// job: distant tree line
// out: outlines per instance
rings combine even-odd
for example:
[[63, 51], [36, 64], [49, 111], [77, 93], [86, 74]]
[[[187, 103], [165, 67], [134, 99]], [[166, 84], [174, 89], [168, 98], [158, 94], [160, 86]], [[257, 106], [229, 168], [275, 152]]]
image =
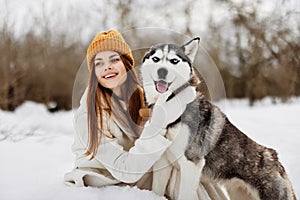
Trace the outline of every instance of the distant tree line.
[[[229, 2], [230, 6], [230, 21], [223, 20], [221, 23], [210, 22], [210, 37], [209, 41], [214, 41], [207, 45], [208, 51], [218, 66], [224, 82], [226, 90], [226, 94], [228, 98], [248, 98], [251, 104], [267, 96], [272, 97], [278, 97], [284, 102], [292, 96], [300, 96], [300, 90], [300, 21], [296, 24], [289, 24], [289, 18], [300, 16], [299, 13], [286, 12], [282, 15], [278, 14], [260, 18], [258, 9], [253, 5], [236, 5]], [[280, 13], [280, 9], [276, 12]]]
[[[229, 1], [216, 1], [223, 5], [228, 6], [229, 18], [217, 22], [211, 17], [205, 35], [203, 45], [218, 67], [225, 85], [227, 98], [248, 98], [250, 104], [267, 96], [281, 99], [286, 102], [291, 96], [300, 96], [300, 21], [292, 26], [286, 22], [289, 18], [296, 17], [297, 13], [286, 13], [276, 16], [259, 17], [259, 12], [255, 3], [251, 6], [242, 4], [236, 4]], [[25, 101], [30, 100], [46, 104], [52, 111], [64, 109], [68, 110], [72, 108], [72, 90], [77, 70], [84, 60], [87, 46], [94, 35], [89, 35], [89, 39], [85, 41], [80, 40], [77, 32], [74, 37], [78, 35], [78, 39], [70, 40], [70, 34], [65, 33], [53, 34], [48, 22], [52, 19], [44, 19], [38, 35], [33, 29], [21, 37], [17, 37], [13, 34], [14, 30], [4, 21], [0, 30], [0, 109], [7, 110], [13, 110]], [[133, 16], [135, 0], [129, 0], [124, 3], [115, 3], [112, 8], [119, 12], [118, 20], [120, 29], [133, 28], [137, 26], [142, 26], [141, 21]], [[181, 27], [180, 31], [190, 36], [199, 35], [193, 28], [192, 11], [194, 7], [194, 1], [188, 1], [182, 10], [182, 14], [186, 20], [185, 27]], [[103, 14], [103, 8], [95, 6], [94, 12], [99, 12], [103, 23], [103, 31], [110, 25], [104, 23], [109, 14]], [[171, 23], [169, 28], [173, 28], [176, 13], [171, 17], [169, 12], [165, 17]], [[145, 42], [145, 38], [133, 37], [129, 39], [141, 43]], [[156, 36], [146, 37], [147, 41], [156, 41]], [[140, 61], [143, 54], [137, 54], [136, 59]], [[83, 27], [77, 27], [76, 31], [83, 31]]]
[[6, 110], [13, 110], [26, 100], [29, 100], [44, 103], [49, 106], [49, 109], [71, 109], [72, 91], [74, 79], [78, 68], [83, 60], [84, 53], [81, 49], [81, 45], [77, 44], [71, 44], [65, 45], [64, 38], [63, 36], [59, 36], [56, 43], [51, 43], [43, 38], [38, 37], [30, 33], [21, 41], [16, 40], [8, 34], [2, 32], [0, 38], [0, 67], [0, 108]]

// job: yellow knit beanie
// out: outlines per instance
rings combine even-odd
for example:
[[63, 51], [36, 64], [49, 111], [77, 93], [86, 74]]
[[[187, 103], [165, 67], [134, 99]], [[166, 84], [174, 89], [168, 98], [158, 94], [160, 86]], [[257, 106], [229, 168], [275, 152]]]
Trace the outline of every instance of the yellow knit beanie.
[[92, 60], [99, 52], [106, 51], [115, 51], [120, 53], [126, 56], [133, 66], [134, 64], [134, 60], [129, 46], [125, 41], [121, 34], [118, 31], [114, 30], [108, 30], [110, 31], [102, 32], [98, 33], [95, 37], [92, 42], [89, 46], [87, 50], [87, 62], [89, 70], [91, 70], [92, 64]]

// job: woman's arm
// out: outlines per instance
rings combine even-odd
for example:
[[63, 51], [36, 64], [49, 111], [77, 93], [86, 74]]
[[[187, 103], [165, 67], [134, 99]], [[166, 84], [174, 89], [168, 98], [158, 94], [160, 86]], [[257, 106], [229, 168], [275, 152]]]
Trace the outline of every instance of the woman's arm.
[[[86, 100], [87, 92], [85, 92], [81, 100], [80, 106], [74, 117], [75, 139], [72, 149], [73, 153], [76, 155], [76, 167], [88, 167], [95, 168], [102, 166], [108, 170], [114, 178], [123, 182], [130, 183], [135, 182], [141, 178], [161, 156], [171, 143], [171, 142], [159, 133], [150, 138], [136, 140], [135, 145], [129, 151], [125, 151], [121, 145], [119, 145], [116, 138], [113, 139], [103, 136], [99, 145], [97, 154], [94, 159], [90, 160], [90, 156], [83, 155], [85, 154], [88, 144], [88, 132], [87, 115]], [[160, 129], [161, 133], [165, 131], [165, 129]]]
[[[185, 109], [185, 105], [190, 102], [183, 102], [183, 100], [178, 101], [178, 99], [171, 100], [166, 104], [166, 96], [158, 102], [160, 103], [154, 107], [152, 118], [143, 131], [140, 138], [136, 140], [135, 145], [128, 151], [124, 151], [123, 147], [117, 143], [117, 139], [112, 139], [105, 137], [103, 137], [99, 146], [97, 154], [93, 160], [89, 160], [90, 156], [85, 156], [84, 154], [88, 145], [88, 129], [87, 120], [86, 97], [86, 91], [81, 100], [81, 104], [74, 118], [74, 125], [76, 133], [75, 140], [73, 147], [73, 151], [76, 156], [76, 166], [83, 167], [91, 167], [104, 166], [111, 174], [116, 179], [126, 183], [133, 183], [140, 179], [153, 165], [161, 156], [170, 145], [172, 143], [163, 136], [165, 133], [165, 124], [169, 123], [178, 118]], [[169, 105], [174, 105], [178, 112], [174, 113], [174, 108], [169, 108]], [[164, 120], [160, 119], [162, 115], [164, 115]], [[178, 109], [179, 105], [183, 110]], [[159, 118], [159, 120], [152, 119], [154, 118]], [[184, 93], [182, 95], [187, 96]], [[168, 113], [171, 113], [170, 117]], [[172, 109], [172, 112], [169, 109]]]

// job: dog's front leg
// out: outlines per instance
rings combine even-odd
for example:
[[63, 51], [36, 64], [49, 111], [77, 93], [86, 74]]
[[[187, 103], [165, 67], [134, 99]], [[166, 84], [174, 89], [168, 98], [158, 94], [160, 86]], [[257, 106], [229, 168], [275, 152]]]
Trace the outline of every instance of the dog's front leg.
[[182, 156], [178, 161], [178, 162], [180, 169], [180, 181], [178, 195], [178, 200], [183, 200], [192, 199], [190, 200], [198, 199], [198, 196], [197, 191], [199, 187], [202, 170], [205, 164], [205, 160], [201, 159], [198, 163], [190, 162], [192, 161], [187, 160], [185, 156]]

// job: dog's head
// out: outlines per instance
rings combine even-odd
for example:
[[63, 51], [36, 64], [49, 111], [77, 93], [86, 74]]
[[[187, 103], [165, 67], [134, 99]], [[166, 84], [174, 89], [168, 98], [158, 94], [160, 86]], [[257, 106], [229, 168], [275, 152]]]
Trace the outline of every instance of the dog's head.
[[197, 52], [199, 46], [200, 38], [196, 37], [185, 44], [181, 46], [179, 46], [172, 44], [162, 44], [151, 47], [149, 51], [145, 54], [141, 68], [142, 83], [145, 92], [146, 102], [150, 105], [155, 103], [160, 94], [164, 93], [169, 90], [173, 92], [180, 87], [188, 82], [191, 78], [194, 72], [193, 73], [192, 63]]

